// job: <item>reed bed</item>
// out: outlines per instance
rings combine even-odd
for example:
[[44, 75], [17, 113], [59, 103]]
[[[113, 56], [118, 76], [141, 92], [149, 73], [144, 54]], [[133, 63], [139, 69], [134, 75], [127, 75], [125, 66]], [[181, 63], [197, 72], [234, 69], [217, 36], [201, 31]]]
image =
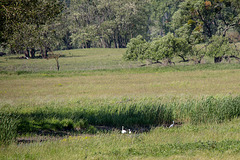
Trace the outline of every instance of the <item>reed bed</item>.
[[[18, 111], [10, 109], [7, 113], [5, 109], [1, 112], [1, 115], [12, 113], [18, 118], [18, 123], [17, 132], [22, 134], [34, 132], [38, 132], [42, 130], [59, 131], [67, 130], [72, 131], [79, 129], [84, 133], [95, 133], [98, 131], [93, 127], [98, 126], [102, 126], [114, 128], [121, 128], [122, 125], [134, 129], [144, 127], [150, 128], [155, 126], [169, 126], [173, 120], [178, 123], [190, 123], [194, 124], [209, 123], [221, 123], [227, 120], [231, 120], [240, 116], [240, 96], [234, 97], [229, 96], [220, 98], [210, 96], [200, 100], [192, 99], [185, 102], [181, 102], [177, 101], [169, 103], [162, 103], [157, 99], [142, 99], [142, 101], [121, 101], [113, 103], [100, 101], [93, 103], [86, 102], [81, 104], [78, 102], [63, 105], [57, 107], [54, 103], [43, 106], [39, 106], [34, 109], [29, 110], [25, 108], [18, 107]], [[9, 105], [2, 108], [6, 108], [11, 108]], [[89, 131], [89, 127], [93, 129]]]

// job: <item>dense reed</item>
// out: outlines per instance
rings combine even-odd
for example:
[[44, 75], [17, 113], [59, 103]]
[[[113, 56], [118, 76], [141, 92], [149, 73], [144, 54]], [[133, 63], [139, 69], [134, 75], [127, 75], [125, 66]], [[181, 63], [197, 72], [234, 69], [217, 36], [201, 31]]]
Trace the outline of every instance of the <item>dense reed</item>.
[[[174, 120], [182, 123], [186, 122], [190, 122], [194, 124], [207, 123], [218, 123], [235, 118], [240, 116], [240, 96], [234, 97], [226, 97], [220, 98], [209, 96], [211, 97], [204, 98], [200, 100], [193, 99], [182, 102], [178, 101], [166, 103], [162, 103], [157, 99], [146, 99], [130, 102], [118, 102], [114, 103], [106, 102], [87, 103], [78, 104], [78, 102], [74, 103], [66, 104], [62, 106], [56, 107], [56, 104], [52, 103], [45, 106], [40, 106], [30, 110], [20, 109], [16, 113], [18, 119], [18, 123], [12, 123], [14, 124], [18, 124], [17, 131], [21, 133], [36, 132], [40, 130], [50, 130], [54, 131], [82, 129], [82, 131], [87, 131], [89, 127], [98, 126], [104, 126], [117, 128], [124, 126], [131, 128], [146, 127], [169, 125]], [[9, 111], [7, 112], [1, 112], [1, 117], [5, 117], [15, 111]], [[14, 119], [10, 119], [9, 122], [13, 122]]]

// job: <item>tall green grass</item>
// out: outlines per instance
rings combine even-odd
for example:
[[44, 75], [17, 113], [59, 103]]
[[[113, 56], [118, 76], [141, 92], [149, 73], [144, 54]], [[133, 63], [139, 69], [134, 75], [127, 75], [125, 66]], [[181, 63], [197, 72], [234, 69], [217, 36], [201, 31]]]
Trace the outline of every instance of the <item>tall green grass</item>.
[[[166, 125], [171, 124], [173, 120], [183, 123], [185, 122], [189, 122], [193, 124], [208, 123], [219, 123], [236, 118], [240, 116], [240, 96], [236, 97], [226, 97], [220, 98], [209, 96], [211, 97], [204, 98], [200, 100], [195, 100], [193, 99], [182, 102], [178, 101], [166, 103], [162, 103], [157, 99], [143, 99], [139, 101], [135, 101], [129, 102], [125, 101], [112, 103], [108, 102], [84, 103], [80, 103], [78, 102], [57, 106], [53, 103], [45, 106], [39, 106], [34, 109], [19, 109], [17, 115], [19, 118], [19, 123], [17, 129], [18, 133], [23, 133], [36, 132], [40, 130], [46, 130], [46, 129], [54, 131], [63, 130], [74, 130], [79, 128], [85, 131], [94, 126], [104, 126], [118, 128], [125, 126], [130, 128], [147, 127]], [[3, 117], [5, 113], [6, 112], [1, 112]]]
[[0, 146], [3, 145], [7, 145], [15, 141], [17, 136], [17, 127], [19, 122], [18, 120], [18, 116], [14, 113], [16, 112], [8, 112], [7, 109], [2, 108], [0, 112]]
[[[49, 125], [50, 129], [52, 125], [52, 130], [57, 130], [63, 128], [57, 125], [61, 124], [65, 120], [72, 120], [73, 124], [72, 126], [85, 128], [90, 125], [97, 126], [122, 127], [123, 125], [131, 128], [136, 127], [148, 127], [153, 125], [155, 126], [163, 124], [167, 124], [172, 122], [173, 118], [172, 112], [170, 108], [166, 108], [164, 105], [158, 104], [135, 103], [131, 104], [117, 104], [113, 106], [109, 104], [102, 105], [96, 106], [89, 105], [72, 108], [68, 106], [62, 107], [57, 108], [48, 106], [39, 108], [30, 112], [23, 113], [19, 113], [19, 117], [21, 117], [20, 124], [17, 131], [23, 132], [27, 132], [36, 131], [40, 129], [47, 129], [43, 126]], [[69, 129], [74, 129], [70, 127]]]
[[215, 98], [211, 96], [205, 99], [199, 100], [198, 101], [194, 100], [190, 100], [184, 103], [173, 104], [172, 107], [175, 112], [174, 114], [176, 119], [177, 118], [182, 120], [187, 119], [189, 119], [191, 123], [195, 124], [204, 123], [220, 123], [226, 120], [230, 120], [236, 117], [240, 117], [240, 96], [234, 97], [229, 97], [231, 96], [220, 98]]

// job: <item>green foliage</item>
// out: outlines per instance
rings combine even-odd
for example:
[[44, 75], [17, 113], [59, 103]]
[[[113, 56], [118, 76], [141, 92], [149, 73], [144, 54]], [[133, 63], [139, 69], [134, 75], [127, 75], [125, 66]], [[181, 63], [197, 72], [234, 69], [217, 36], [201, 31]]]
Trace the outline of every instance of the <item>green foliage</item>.
[[148, 8], [149, 2], [145, 0], [144, 1], [126, 0], [119, 1], [115, 0], [110, 1], [106, 0], [99, 0], [87, 1], [83, 0], [79, 1], [72, 0], [70, 6], [68, 9], [69, 13], [68, 18], [69, 23], [70, 23], [69, 27], [71, 35], [72, 42], [75, 47], [79, 47], [86, 48], [95, 47], [112, 48], [110, 47], [119, 48], [125, 48], [130, 39], [131, 38], [141, 34], [145, 37], [147, 36], [148, 26], [148, 19], [150, 12]]
[[173, 59], [172, 58], [174, 57], [175, 53], [176, 46], [175, 45], [175, 40], [173, 34], [170, 33], [165, 36], [159, 39], [153, 41], [150, 46], [149, 48], [149, 52], [154, 56], [152, 56], [154, 60]]
[[[29, 117], [21, 117], [20, 120], [19, 124], [17, 128], [18, 132], [20, 133], [37, 132], [41, 130], [56, 131], [69, 131], [74, 129], [74, 126], [78, 127], [77, 124], [75, 125], [72, 119], [66, 118], [65, 118], [61, 120], [57, 117], [49, 118], [45, 117], [42, 120], [36, 117], [35, 118], [33, 117], [27, 116]], [[43, 112], [42, 114], [44, 114]], [[42, 117], [41, 115], [40, 117]]]
[[74, 126], [73, 121], [72, 119], [63, 119], [60, 123], [62, 127], [62, 129], [67, 130], [72, 130]]
[[140, 36], [135, 37], [137, 38], [132, 38], [129, 43], [128, 43], [126, 52], [123, 56], [124, 59], [127, 60], [141, 60], [149, 58], [146, 56], [146, 52], [148, 48], [148, 43], [144, 40], [142, 36], [138, 35]]
[[233, 121], [220, 124], [212, 124], [196, 125], [184, 124], [179, 127], [168, 128], [162, 127], [152, 128], [150, 132], [144, 133], [132, 133], [131, 135], [127, 134], [123, 135], [116, 131], [107, 134], [87, 135], [82, 135], [68, 136], [51, 141], [35, 142], [31, 144], [14, 144], [7, 147], [3, 147], [0, 151], [0, 159], [77, 159], [85, 159], [86, 157], [89, 159], [142, 159], [150, 158], [159, 159], [171, 159], [177, 157], [181, 157], [181, 159], [194, 159], [198, 158], [205, 159], [239, 159], [240, 144], [239, 137], [239, 119], [234, 119]]
[[173, 33], [169, 33], [165, 36], [160, 38], [158, 38], [154, 40], [149, 44], [140, 36], [136, 38], [131, 39], [130, 43], [128, 44], [128, 48], [125, 55], [124, 56], [125, 59], [130, 60], [141, 60], [146, 59], [154, 61], [164, 60], [168, 60], [171, 61], [175, 56], [179, 56], [184, 59], [190, 52], [192, 49], [191, 45], [189, 45], [186, 39], [174, 37]]
[[152, 26], [151, 24], [150, 31], [151, 37], [157, 38], [156, 37], [159, 35], [163, 36], [167, 34], [167, 33], [171, 31], [171, 27], [172, 17], [173, 15], [178, 9], [179, 4], [183, 1], [181, 0], [151, 0], [151, 10], [152, 10], [150, 18], [153, 24]]
[[210, 40], [210, 44], [207, 47], [207, 55], [211, 57], [221, 57], [226, 56], [237, 55], [236, 51], [231, 45], [228, 40], [228, 38], [221, 36], [215, 36], [217, 35], [213, 36]]
[[85, 129], [89, 127], [89, 125], [87, 121], [88, 120], [81, 119], [80, 120], [76, 120], [75, 119], [76, 123], [74, 123], [74, 128], [79, 129]]
[[228, 31], [233, 28], [237, 28], [240, 19], [239, 18], [239, 5], [240, 5], [239, 1], [234, 0], [222, 1], [218, 1], [212, 0], [208, 1], [198, 0], [184, 0], [179, 6], [179, 10], [174, 13], [172, 23], [173, 30], [175, 30], [187, 24], [191, 26], [190, 32], [197, 34], [193, 32], [198, 32], [203, 35], [204, 35], [206, 39], [210, 38], [214, 35], [216, 34], [225, 36], [227, 32]]
[[190, 44], [195, 45], [193, 44], [198, 44], [204, 42], [204, 37], [201, 33], [201, 32], [194, 30], [192, 30], [193, 25], [195, 21], [190, 21], [190, 24], [185, 24], [182, 26], [176, 29], [175, 32], [177, 36], [183, 38]]
[[[35, 131], [42, 128], [47, 129], [66, 130], [70, 130], [74, 127], [83, 129], [89, 127], [89, 125], [99, 125], [117, 127], [124, 125], [125, 126], [144, 126], [157, 125], [165, 123], [170, 123], [172, 120], [172, 111], [162, 105], [158, 104], [138, 103], [134, 104], [116, 104], [115, 106], [105, 105], [96, 107], [94, 106], [82, 106], [78, 108], [74, 108], [73, 110], [65, 108], [63, 109], [54, 109], [47, 107], [48, 108], [39, 109], [31, 113], [25, 114], [19, 114], [22, 119], [19, 126], [19, 130], [22, 132], [25, 131]], [[53, 119], [49, 119], [48, 117], [54, 117]]]
[[[33, 49], [52, 48], [54, 45], [51, 43], [59, 43], [58, 35], [60, 32], [56, 33], [56, 29], [59, 28], [58, 25], [54, 24], [57, 18], [61, 13], [63, 9], [63, 5], [60, 1], [56, 0], [36, 0], [32, 1], [18, 0], [14, 0], [10, 2], [3, 0], [1, 3], [1, 10], [4, 16], [2, 29], [0, 33], [3, 35], [4, 40], [1, 44], [2, 46], [10, 48], [12, 53], [21, 53], [29, 49]], [[29, 56], [26, 52], [26, 56], [29, 57]]]
[[90, 125], [87, 130], [87, 133], [92, 134], [96, 134], [97, 132], [97, 130], [94, 126]]

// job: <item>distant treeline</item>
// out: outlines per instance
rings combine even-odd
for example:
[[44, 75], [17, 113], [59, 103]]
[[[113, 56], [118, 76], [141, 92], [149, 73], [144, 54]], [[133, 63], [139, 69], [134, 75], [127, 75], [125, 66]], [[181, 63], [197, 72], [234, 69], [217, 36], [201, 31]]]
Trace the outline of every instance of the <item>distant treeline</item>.
[[11, 1], [5, 0], [0, 1], [0, 42], [2, 50], [8, 49], [10, 53], [25, 53], [26, 57], [30, 57], [34, 58], [36, 51], [39, 51], [43, 57], [47, 57], [48, 51], [63, 49], [89, 48], [93, 47], [110, 48], [125, 48], [131, 39], [141, 35], [146, 41], [150, 41], [157, 37], [166, 35], [170, 32], [176, 36], [186, 38], [188, 43], [198, 43], [205, 42], [215, 34], [220, 34], [231, 37], [233, 41], [238, 41], [240, 28], [239, 26], [240, 2], [237, 0], [173, 0], [114, 0], [13, 0]]

